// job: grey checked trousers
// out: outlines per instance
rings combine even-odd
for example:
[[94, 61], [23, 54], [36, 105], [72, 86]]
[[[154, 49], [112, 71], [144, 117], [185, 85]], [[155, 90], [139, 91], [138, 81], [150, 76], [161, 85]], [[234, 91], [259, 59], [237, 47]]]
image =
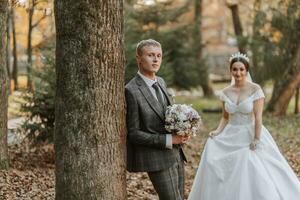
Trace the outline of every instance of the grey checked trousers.
[[160, 200], [183, 200], [184, 188], [184, 165], [183, 160], [179, 158], [174, 164], [174, 165], [167, 169], [159, 171], [152, 172], [148, 172], [148, 175], [155, 189], [158, 194]]

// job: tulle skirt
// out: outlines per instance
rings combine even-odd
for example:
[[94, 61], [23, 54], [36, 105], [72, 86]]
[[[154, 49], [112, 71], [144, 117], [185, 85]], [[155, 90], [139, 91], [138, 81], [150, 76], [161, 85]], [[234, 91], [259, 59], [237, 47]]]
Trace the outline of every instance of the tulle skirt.
[[245, 125], [236, 125], [228, 124], [220, 134], [212, 139], [208, 139], [201, 157], [201, 159], [188, 200], [300, 200], [300, 184], [299, 180], [285, 159], [280, 152], [277, 146], [269, 132], [265, 127], [262, 127], [261, 136], [261, 143], [255, 151], [249, 150], [249, 145], [253, 137], [254, 129], [253, 124]]

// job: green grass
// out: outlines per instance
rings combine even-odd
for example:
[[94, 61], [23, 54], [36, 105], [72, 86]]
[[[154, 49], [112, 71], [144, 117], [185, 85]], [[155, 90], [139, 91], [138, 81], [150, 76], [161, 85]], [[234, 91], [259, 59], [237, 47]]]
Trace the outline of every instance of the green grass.
[[179, 104], [187, 104], [192, 105], [192, 107], [198, 111], [200, 111], [205, 108], [206, 109], [215, 109], [220, 108], [221, 104], [221, 102], [216, 98], [210, 98], [196, 97], [192, 97], [176, 96], [175, 98], [175, 102]]

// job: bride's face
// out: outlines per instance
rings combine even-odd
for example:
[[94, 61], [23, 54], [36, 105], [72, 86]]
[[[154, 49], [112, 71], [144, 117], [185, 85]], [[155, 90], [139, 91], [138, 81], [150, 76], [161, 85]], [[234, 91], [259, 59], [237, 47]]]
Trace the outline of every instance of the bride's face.
[[236, 62], [232, 64], [231, 71], [231, 75], [234, 77], [235, 81], [245, 81], [247, 76], [247, 70], [245, 66], [242, 62]]

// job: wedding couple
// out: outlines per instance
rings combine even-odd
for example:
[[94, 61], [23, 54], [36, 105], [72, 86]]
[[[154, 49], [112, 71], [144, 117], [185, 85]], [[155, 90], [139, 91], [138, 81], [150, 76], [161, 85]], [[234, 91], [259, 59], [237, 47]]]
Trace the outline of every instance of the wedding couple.
[[[260, 86], [252, 82], [249, 78], [249, 60], [247, 56], [237, 53], [230, 58], [229, 70], [233, 78], [232, 84], [221, 91], [219, 95], [222, 102], [223, 113], [222, 118], [217, 129], [209, 133], [210, 137], [206, 143], [192, 188], [188, 200], [300, 200], [300, 183], [297, 177], [280, 152], [269, 132], [262, 124], [262, 115], [264, 100], [264, 95]], [[127, 107], [127, 171], [132, 172], [147, 172], [160, 200], [184, 200], [184, 163], [186, 159], [181, 146], [187, 142], [188, 137], [173, 135], [167, 132], [164, 127], [164, 114], [167, 106], [172, 104], [172, 98], [166, 89], [166, 85], [163, 79], [155, 75], [159, 71], [162, 60], [162, 49], [160, 43], [151, 39], [139, 41], [136, 50], [136, 58], [138, 65], [138, 73], [125, 87]]]

